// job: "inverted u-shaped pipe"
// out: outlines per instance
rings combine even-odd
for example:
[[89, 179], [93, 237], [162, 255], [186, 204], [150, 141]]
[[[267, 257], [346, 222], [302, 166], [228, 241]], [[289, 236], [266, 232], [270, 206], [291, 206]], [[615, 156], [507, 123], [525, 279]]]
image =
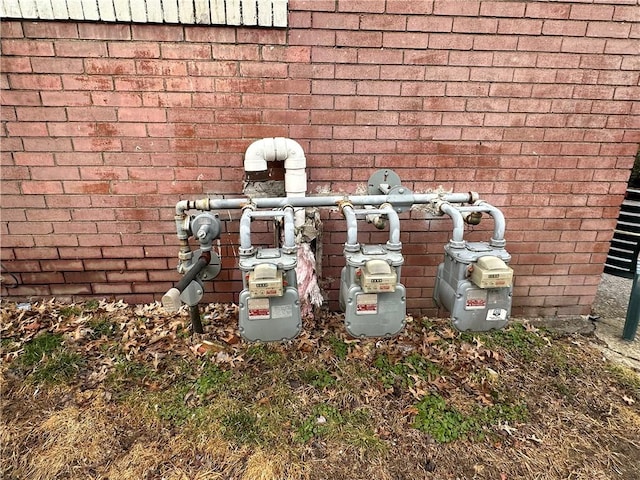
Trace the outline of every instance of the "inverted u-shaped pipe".
[[240, 221], [240, 255], [251, 255], [253, 252], [253, 246], [251, 240], [251, 220], [254, 218], [273, 218], [284, 217], [284, 241], [283, 248], [286, 252], [290, 253], [296, 250], [295, 239], [295, 231], [293, 207], [286, 207], [282, 210], [264, 211], [257, 211], [247, 207], [243, 212]]
[[504, 248], [506, 244], [504, 237], [506, 226], [504, 215], [498, 208], [484, 201], [476, 201], [473, 205], [465, 206], [455, 206], [445, 202], [439, 204], [438, 207], [441, 212], [450, 216], [453, 223], [453, 235], [450, 244], [453, 248], [463, 248], [465, 243], [463, 238], [464, 234], [464, 218], [462, 213], [467, 212], [479, 212], [488, 213], [494, 219], [494, 230], [493, 235], [490, 241], [490, 245], [497, 248]]
[[400, 233], [400, 221], [397, 212], [389, 205], [385, 205], [377, 209], [363, 209], [355, 210], [351, 204], [342, 204], [341, 209], [347, 223], [347, 239], [345, 245], [345, 249], [352, 251], [358, 250], [359, 246], [358, 239], [357, 216], [376, 215], [382, 215], [386, 216], [389, 222], [389, 238], [387, 245], [387, 249], [397, 251], [401, 250]]

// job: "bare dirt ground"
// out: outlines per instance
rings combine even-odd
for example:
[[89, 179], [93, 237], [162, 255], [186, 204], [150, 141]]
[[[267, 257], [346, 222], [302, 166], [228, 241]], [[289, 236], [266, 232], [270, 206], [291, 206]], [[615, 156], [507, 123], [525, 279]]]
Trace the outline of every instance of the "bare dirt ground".
[[442, 319], [411, 319], [404, 334], [389, 340], [355, 340], [346, 336], [341, 316], [325, 312], [306, 322], [303, 335], [290, 343], [273, 345], [246, 344], [236, 335], [236, 306], [212, 304], [205, 309], [205, 335], [191, 336], [186, 312], [168, 316], [159, 305], [129, 306], [119, 302], [94, 301], [70, 306], [51, 302], [23, 305], [1, 302], [2, 365], [0, 371], [2, 409], [0, 470], [2, 478], [13, 479], [538, 479], [637, 480], [640, 476], [640, 379], [637, 372], [606, 360], [590, 335], [558, 334], [516, 320], [504, 331], [478, 334], [456, 332]]

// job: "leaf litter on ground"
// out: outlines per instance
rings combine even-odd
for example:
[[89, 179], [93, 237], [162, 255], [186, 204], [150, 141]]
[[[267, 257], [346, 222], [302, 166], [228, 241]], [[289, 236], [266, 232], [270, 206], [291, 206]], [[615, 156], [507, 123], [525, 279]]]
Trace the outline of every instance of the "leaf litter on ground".
[[511, 478], [636, 479], [640, 471], [640, 379], [636, 372], [606, 362], [588, 337], [555, 335], [525, 322], [514, 321], [503, 331], [484, 333], [456, 332], [445, 319], [409, 318], [406, 331], [392, 339], [352, 339], [345, 334], [342, 315], [323, 311], [306, 320], [303, 332], [296, 340], [277, 344], [248, 344], [237, 335], [237, 305], [208, 303], [203, 312], [204, 334], [190, 334], [188, 311], [169, 314], [158, 304], [134, 305], [103, 300], [69, 305], [50, 300], [23, 305], [2, 301], [0, 308], [2, 413], [0, 471], [4, 478], [132, 478], [316, 479]]

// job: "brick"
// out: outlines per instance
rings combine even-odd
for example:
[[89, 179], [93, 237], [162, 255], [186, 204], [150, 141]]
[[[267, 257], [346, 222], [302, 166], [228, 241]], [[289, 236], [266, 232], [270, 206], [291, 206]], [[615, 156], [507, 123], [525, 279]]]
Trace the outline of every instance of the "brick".
[[637, 55], [640, 51], [637, 40], [628, 40], [614, 39], [606, 40], [606, 45], [603, 53], [610, 54]]
[[[187, 66], [184, 62], [173, 60], [135, 60], [136, 73], [148, 76], [183, 76], [187, 75]], [[190, 74], [201, 74], [197, 72], [189, 71]]]
[[0, 98], [2, 105], [6, 106], [15, 105], [41, 105], [40, 96], [37, 92], [21, 91], [16, 91], [0, 90]]
[[[432, 49], [453, 50], [471, 50], [474, 46], [474, 35], [456, 34], [445, 34], [435, 33], [429, 35], [429, 43], [428, 48]], [[482, 37], [475, 37], [477, 39]]]
[[561, 49], [562, 52], [579, 53], [588, 53], [592, 54], [597, 53], [603, 53], [605, 48], [606, 41], [605, 39], [589, 38], [563, 38]]
[[394, 31], [402, 31], [406, 29], [407, 18], [403, 15], [360, 15], [360, 24], [359, 28], [362, 30], [371, 30]]
[[16, 107], [16, 118], [22, 122], [34, 122], [57, 121], [62, 121], [66, 120], [65, 109], [61, 107]]
[[[341, 47], [379, 47], [383, 46], [383, 32], [361, 31], [340, 31], [336, 33], [336, 38], [335, 45]], [[388, 32], [385, 32], [385, 39]], [[384, 45], [388, 47], [392, 45]]]
[[409, 48], [416, 49], [427, 49], [429, 38], [429, 34], [416, 32], [384, 32], [384, 35], [382, 45], [386, 48], [398, 48], [405, 49]]
[[187, 59], [191, 60], [200, 59], [210, 59], [212, 50], [210, 45], [206, 44], [186, 44], [182, 45], [178, 44], [167, 44], [163, 43], [161, 46], [161, 56], [165, 59]]
[[344, 30], [358, 30], [360, 27], [360, 15], [349, 13], [338, 13], [318, 12], [314, 12], [311, 18], [311, 24], [313, 28], [321, 30], [324, 29], [331, 30], [335, 29]]
[[[378, 95], [383, 96], [387, 95], [398, 96], [400, 93], [401, 84], [396, 81], [385, 81], [365, 80], [357, 82], [357, 95]], [[383, 78], [384, 75], [380, 74]]]
[[383, 13], [385, 10], [385, 0], [338, 0], [338, 6], [337, 10], [341, 12], [355, 12], [378, 13]]
[[614, 8], [614, 13], [613, 20], [618, 22], [625, 21], [638, 22], [640, 19], [640, 15], [636, 6], [628, 6], [616, 5]]
[[618, 38], [626, 39], [630, 36], [631, 25], [626, 23], [598, 22], [589, 22], [586, 34], [587, 37], [595, 37]]
[[28, 73], [32, 72], [31, 62], [40, 57], [35, 57], [32, 59], [25, 57], [6, 57], [6, 56], [2, 58], [2, 71], [6, 73]]
[[46, 152], [39, 153], [29, 152], [13, 152], [13, 157], [16, 165], [37, 166], [54, 166], [54, 157], [52, 153]]
[[62, 83], [60, 77], [56, 75], [17, 74], [9, 74], [9, 80], [12, 89], [23, 90], [62, 90]]
[[445, 15], [468, 16], [477, 16], [480, 11], [480, 2], [476, 1], [454, 2], [446, 0], [435, 0], [433, 7], [433, 15]]
[[31, 64], [34, 72], [41, 73], [82, 73], [84, 69], [83, 61], [80, 59], [66, 58], [53, 58], [42, 57], [31, 59]]
[[522, 36], [518, 38], [517, 50], [523, 51], [544, 52], [556, 52], [560, 51], [561, 46], [566, 38], [556, 37], [526, 36]]
[[525, 13], [525, 4], [519, 2], [497, 1], [483, 1], [480, 6], [480, 16], [495, 17], [523, 17]]
[[315, 30], [307, 29], [305, 30], [294, 30], [289, 35], [289, 40], [291, 45], [300, 46], [331, 46], [335, 45], [336, 32], [329, 30]]
[[11, 122], [6, 124], [7, 131], [9, 136], [47, 136], [48, 134], [46, 126], [44, 123], [32, 122], [21, 122], [17, 123]]
[[425, 77], [425, 67], [418, 65], [390, 66], [382, 65], [380, 72], [380, 77], [384, 79], [407, 80], [420, 80]]
[[38, 180], [76, 180], [80, 179], [78, 167], [71, 167], [59, 166], [51, 167], [39, 166], [36, 168], [31, 168], [31, 180]]
[[328, 11], [335, 12], [336, 4], [335, 0], [290, 0], [289, 4], [290, 10]]
[[55, 43], [55, 52], [57, 57], [79, 57], [83, 58], [92, 57], [108, 57], [107, 42], [84, 40], [77, 41], [69, 40], [70, 41], [58, 40]]
[[114, 58], [160, 58], [160, 44], [153, 42], [108, 42], [107, 47], [110, 56]]
[[599, 20], [608, 21], [613, 19], [614, 7], [611, 5], [586, 5], [572, 4], [569, 18], [581, 20]]
[[18, 21], [12, 21], [4, 19], [2, 23], [2, 37], [7, 38], [22, 38], [24, 35], [22, 26], [22, 22]]
[[47, 56], [51, 57], [55, 55], [54, 51], [53, 42], [49, 40], [15, 39], [12, 38], [8, 39], [2, 39], [1, 42], [2, 51], [3, 55], [11, 55], [33, 57]]
[[236, 43], [236, 29], [232, 27], [225, 27], [217, 24], [214, 29], [209, 26], [184, 26], [184, 39], [181, 35], [183, 30], [179, 26], [170, 28], [160, 35], [151, 31], [146, 32], [141, 29], [139, 33], [134, 30], [134, 36], [140, 35], [140, 39], [170, 41], [179, 41], [186, 40], [190, 42], [202, 42], [214, 44], [219, 43]]
[[387, 13], [398, 14], [406, 14], [423, 15], [432, 13], [433, 5], [433, 1], [429, 0], [420, 2], [407, 2], [403, 0], [387, 0], [386, 5], [386, 9]]
[[[454, 17], [452, 31], [460, 33], [471, 33], [492, 34], [497, 32], [498, 28], [498, 20], [493, 18], [478, 18]], [[523, 33], [521, 32], [500, 32], [503, 33]]]
[[108, 40], [131, 40], [131, 29], [136, 27], [132, 27], [128, 24], [100, 23], [78, 23], [79, 38], [91, 40], [91, 39]]
[[61, 295], [92, 295], [92, 290], [90, 285], [51, 285], [51, 294], [56, 296], [59, 300]]
[[249, 28], [245, 29], [237, 29], [237, 42], [240, 44], [244, 43], [251, 44], [282, 45], [287, 44], [287, 33], [285, 29], [264, 29]]
[[[31, 138], [23, 138], [22, 143], [25, 151], [46, 152], [54, 152], [59, 151], [63, 152], [72, 150], [71, 143], [68, 138], [40, 138], [35, 137]], [[6, 149], [6, 141], [4, 143]]]
[[137, 73], [134, 60], [130, 59], [115, 59], [111, 58], [107, 59], [90, 59], [85, 59], [85, 72], [88, 74], [117, 75], [124, 75]]
[[107, 194], [110, 190], [110, 185], [108, 181], [95, 181], [91, 182], [85, 181], [62, 181], [65, 194]]
[[588, 22], [582, 21], [556, 20], [545, 20], [542, 30], [542, 34], [545, 35], [572, 36], [581, 37], [585, 36], [588, 24]]
[[42, 101], [42, 105], [47, 106], [82, 106], [91, 104], [90, 94], [87, 92], [64, 92], [44, 91], [40, 93], [40, 95]]

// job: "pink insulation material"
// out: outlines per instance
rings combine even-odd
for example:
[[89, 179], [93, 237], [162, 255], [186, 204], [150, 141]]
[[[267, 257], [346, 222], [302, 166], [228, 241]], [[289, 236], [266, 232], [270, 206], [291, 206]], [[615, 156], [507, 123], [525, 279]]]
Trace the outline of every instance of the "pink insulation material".
[[297, 265], [296, 270], [301, 306], [301, 313], [303, 317], [307, 317], [311, 315], [313, 310], [313, 306], [321, 306], [323, 301], [321, 291], [317, 282], [316, 269], [316, 262], [314, 254], [309, 243], [299, 243], [297, 253]]

